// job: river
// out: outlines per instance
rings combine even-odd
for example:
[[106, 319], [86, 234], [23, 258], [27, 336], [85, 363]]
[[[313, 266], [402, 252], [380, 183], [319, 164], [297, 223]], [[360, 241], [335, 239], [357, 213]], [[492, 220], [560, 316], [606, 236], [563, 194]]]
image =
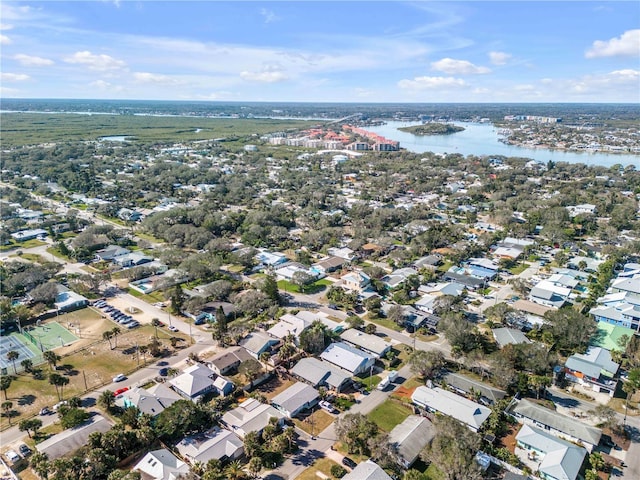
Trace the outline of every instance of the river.
[[498, 140], [499, 136], [495, 127], [490, 124], [455, 122], [455, 124], [464, 127], [464, 131], [446, 135], [419, 136], [398, 130], [398, 128], [417, 124], [394, 121], [380, 126], [365, 127], [367, 131], [372, 131], [389, 139], [399, 141], [401, 148], [417, 153], [427, 152], [442, 153], [459, 153], [465, 155], [501, 155], [509, 157], [517, 157], [528, 158], [546, 163], [550, 160], [556, 162], [583, 163], [587, 165], [611, 166], [616, 164], [640, 166], [640, 156], [628, 154], [613, 154], [601, 152], [579, 152], [547, 149], [541, 148], [535, 149], [504, 144]]

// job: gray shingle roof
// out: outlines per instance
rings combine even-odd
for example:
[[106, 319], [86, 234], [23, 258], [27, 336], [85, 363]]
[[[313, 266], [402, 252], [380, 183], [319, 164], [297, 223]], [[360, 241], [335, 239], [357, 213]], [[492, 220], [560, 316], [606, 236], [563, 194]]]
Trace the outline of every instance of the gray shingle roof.
[[397, 448], [398, 455], [402, 458], [406, 466], [409, 466], [415, 462], [423, 448], [432, 440], [435, 435], [435, 429], [432, 423], [424, 417], [416, 415], [410, 415], [400, 424], [393, 428], [389, 435], [389, 443], [393, 445]]

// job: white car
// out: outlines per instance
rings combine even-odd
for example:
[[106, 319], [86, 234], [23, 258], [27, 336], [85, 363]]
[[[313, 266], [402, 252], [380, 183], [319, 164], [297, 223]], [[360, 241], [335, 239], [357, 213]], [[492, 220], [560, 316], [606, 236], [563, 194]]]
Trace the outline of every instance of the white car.
[[13, 464], [14, 464], [21, 459], [20, 455], [14, 451], [13, 450], [9, 450], [3, 455]]
[[113, 378], [113, 382], [120, 382], [126, 379], [127, 378], [124, 374], [120, 373]]
[[319, 404], [320, 407], [325, 410], [329, 412], [334, 414], [339, 412], [334, 408], [332, 404], [326, 401], [320, 401]]
[[173, 332], [177, 332], [178, 330], [178, 328], [172, 325], [168, 327], [168, 331], [169, 330]]

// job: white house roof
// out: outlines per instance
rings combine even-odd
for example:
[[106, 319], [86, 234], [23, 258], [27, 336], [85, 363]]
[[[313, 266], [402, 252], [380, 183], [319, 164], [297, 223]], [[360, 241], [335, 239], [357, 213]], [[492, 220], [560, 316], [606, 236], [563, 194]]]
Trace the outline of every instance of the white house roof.
[[375, 335], [369, 334], [352, 328], [345, 331], [340, 335], [343, 340], [379, 356], [383, 355], [392, 345], [392, 344]]
[[531, 341], [526, 337], [522, 331], [510, 328], [498, 328], [492, 330], [494, 338], [500, 347], [510, 344], [514, 344], [531, 343]]
[[452, 417], [467, 425], [477, 431], [490, 415], [491, 411], [490, 409], [470, 400], [438, 387], [431, 388], [424, 386], [419, 386], [414, 392], [411, 397], [413, 402], [420, 406], [430, 408], [441, 413]]
[[270, 418], [274, 417], [280, 419], [284, 418], [283, 414], [270, 405], [262, 403], [255, 399], [249, 398], [243, 402], [236, 408], [225, 413], [222, 417], [222, 421], [230, 428], [238, 433], [242, 437], [247, 433], [253, 431], [260, 431], [269, 424]]
[[579, 472], [587, 452], [585, 448], [576, 445], [560, 439], [537, 428], [526, 425], [524, 425], [516, 437], [516, 440], [534, 449], [538, 452], [543, 452], [544, 456], [538, 468], [541, 473], [549, 477], [561, 480], [575, 480]]
[[240, 342], [240, 345], [250, 352], [257, 355], [261, 353], [267, 349], [272, 345], [276, 345], [279, 341], [262, 332], [252, 332]]
[[321, 358], [350, 372], [356, 372], [362, 364], [374, 359], [372, 355], [357, 349], [343, 342], [337, 342], [328, 346], [320, 356]]
[[279, 406], [283, 411], [290, 412], [294, 412], [298, 410], [303, 406], [319, 398], [319, 394], [316, 389], [303, 382], [297, 382], [274, 397], [271, 401], [274, 406]]
[[137, 463], [133, 469], [142, 473], [155, 480], [176, 480], [180, 475], [185, 474], [189, 471], [189, 466], [184, 462], [180, 460], [167, 449], [159, 449], [148, 453]]
[[170, 383], [176, 388], [191, 398], [196, 396], [213, 385], [213, 377], [215, 376], [215, 372], [204, 365], [200, 364], [196, 364], [184, 370], [182, 374], [170, 380]]
[[297, 337], [309, 326], [311, 322], [291, 314], [286, 314], [281, 317], [279, 322], [269, 329], [267, 333], [276, 337], [282, 339], [289, 334], [293, 334]]
[[548, 426], [558, 431], [571, 436], [584, 442], [596, 446], [599, 442], [602, 434], [601, 430], [577, 420], [566, 416], [554, 410], [549, 409], [528, 400], [524, 399], [518, 402], [510, 408], [510, 413], [519, 416], [525, 417], [540, 424]]
[[157, 384], [147, 390], [142, 388], [136, 387], [122, 394], [124, 404], [134, 406], [139, 409], [141, 413], [145, 413], [154, 416], [160, 414], [163, 410], [171, 405], [178, 400], [183, 399], [177, 393], [162, 384]]
[[217, 428], [213, 429], [198, 435], [186, 437], [177, 444], [176, 448], [181, 455], [189, 458], [191, 462], [198, 461], [205, 464], [212, 459], [234, 458], [238, 457], [243, 449], [243, 441], [235, 434], [228, 430]]
[[390, 476], [379, 466], [375, 462], [368, 460], [359, 464], [349, 473], [342, 477], [345, 480], [392, 480]]

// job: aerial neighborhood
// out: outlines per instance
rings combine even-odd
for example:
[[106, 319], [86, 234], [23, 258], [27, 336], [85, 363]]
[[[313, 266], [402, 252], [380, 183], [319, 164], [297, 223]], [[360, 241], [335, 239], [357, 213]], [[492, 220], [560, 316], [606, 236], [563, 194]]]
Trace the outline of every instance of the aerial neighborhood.
[[[601, 167], [509, 157], [406, 152], [399, 143], [367, 130], [375, 122], [357, 115], [343, 122], [282, 121], [276, 126], [242, 118], [237, 134], [202, 140], [71, 141], [4, 145], [0, 191], [1, 361], [3, 477], [55, 479], [281, 479], [414, 480], [503, 478], [558, 480], [597, 479], [621, 474], [639, 453], [637, 434], [640, 423], [640, 173], [632, 166]], [[537, 129], [555, 122], [553, 117], [530, 117]]]

